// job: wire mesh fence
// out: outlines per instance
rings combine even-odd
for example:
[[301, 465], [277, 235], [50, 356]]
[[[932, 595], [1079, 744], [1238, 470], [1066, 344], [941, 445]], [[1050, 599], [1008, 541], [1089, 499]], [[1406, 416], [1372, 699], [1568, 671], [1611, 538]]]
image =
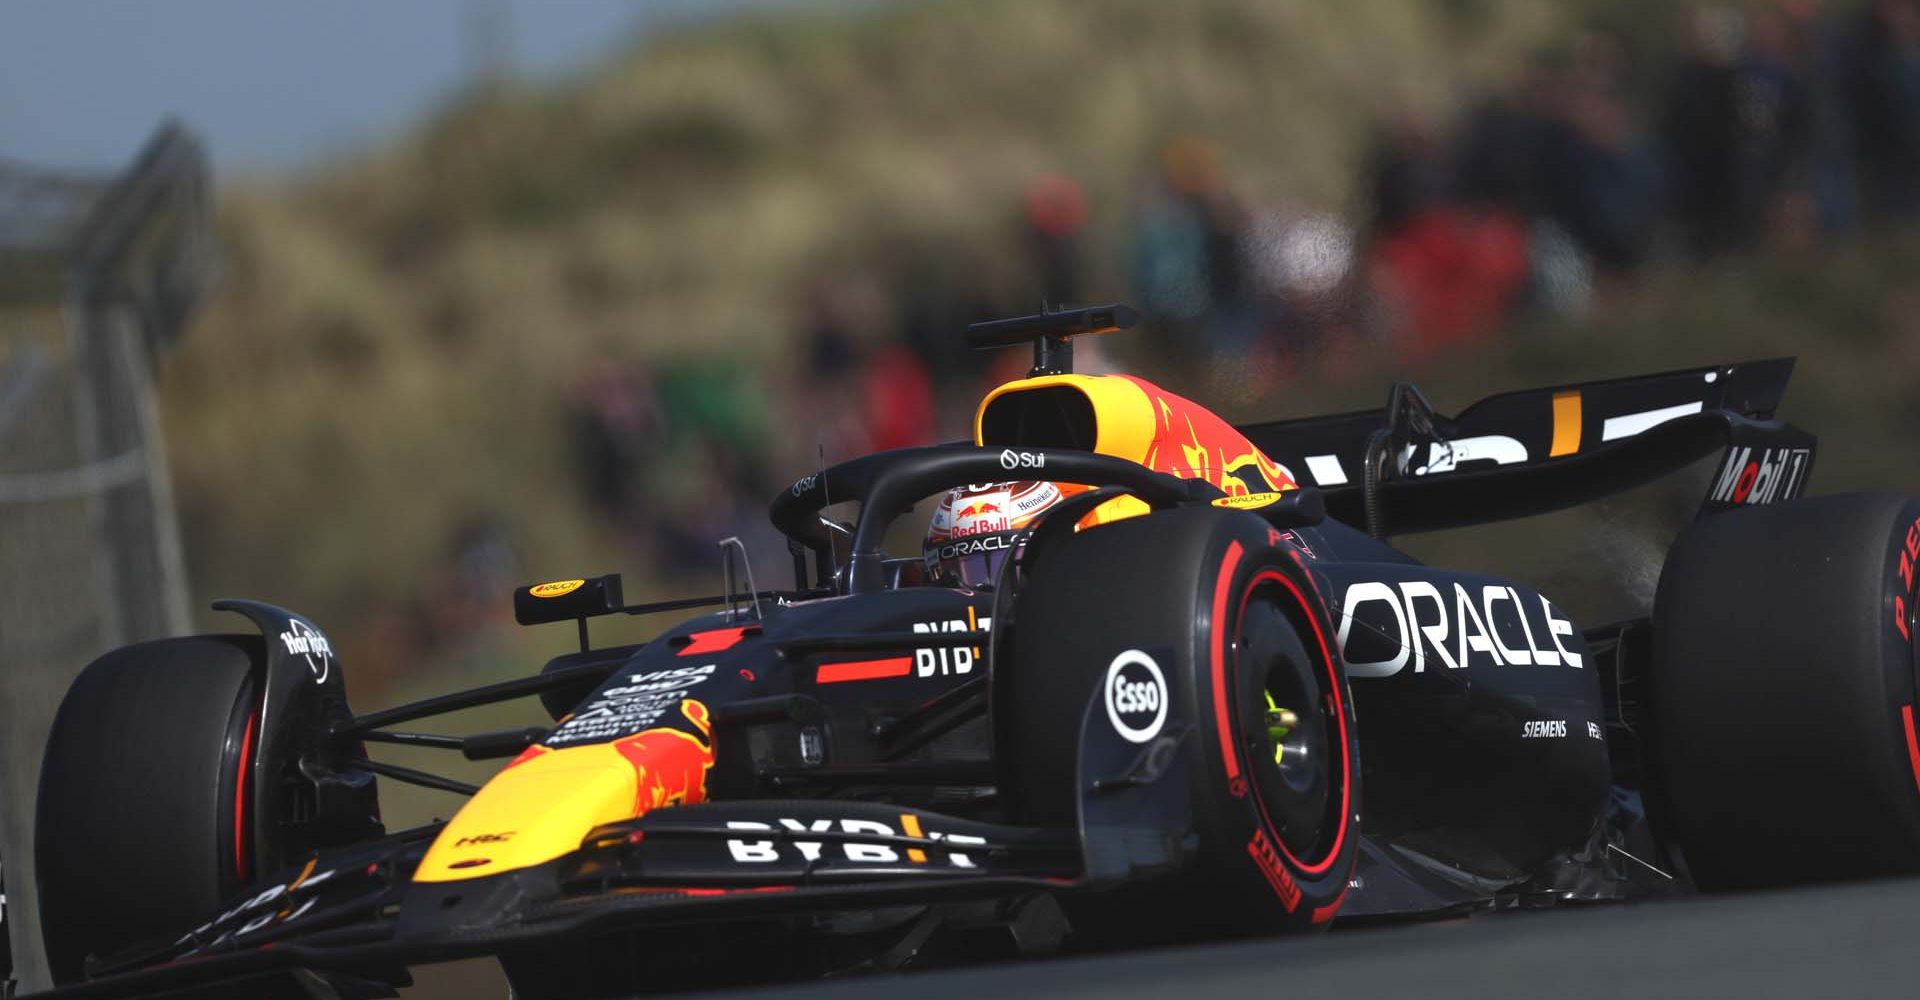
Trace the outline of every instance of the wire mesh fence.
[[0, 164], [0, 862], [15, 980], [27, 989], [46, 987], [37, 934], [32, 862], [33, 806], [47, 728], [70, 681], [89, 659], [116, 645], [184, 632], [189, 622], [186, 582], [154, 396], [154, 364], [215, 277], [216, 265], [206, 156], [197, 138], [176, 123], [159, 130], [129, 169], [117, 177], [88, 177]]

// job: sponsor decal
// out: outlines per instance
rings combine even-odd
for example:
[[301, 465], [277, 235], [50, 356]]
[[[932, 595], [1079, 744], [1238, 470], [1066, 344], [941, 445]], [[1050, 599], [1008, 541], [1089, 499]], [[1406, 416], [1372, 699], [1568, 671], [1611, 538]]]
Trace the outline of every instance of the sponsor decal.
[[290, 618], [288, 630], [282, 632], [278, 635], [289, 656], [302, 656], [313, 675], [316, 684], [324, 684], [329, 675], [332, 653], [329, 642], [321, 632], [302, 620]]
[[1016, 546], [1018, 540], [1014, 537], [1003, 533], [959, 540], [938, 546], [936, 558], [940, 560], [951, 560], [967, 556], [996, 551], [1012, 551]]
[[509, 841], [516, 831], [504, 831], [496, 833], [482, 833], [458, 838], [454, 843], [453, 847], [460, 847], [504, 843]]
[[964, 498], [956, 504], [951, 517], [951, 537], [955, 539], [1008, 530], [1010, 521], [1008, 511], [1012, 505], [1009, 493], [1005, 490], [983, 494], [977, 494]]
[[1502, 434], [1428, 443], [1425, 463], [1416, 465], [1414, 459], [1418, 446], [1409, 445], [1403, 453], [1400, 464], [1401, 470], [1417, 476], [1450, 472], [1462, 465], [1477, 462], [1489, 462], [1500, 465], [1525, 463], [1530, 458], [1526, 446], [1516, 439]]
[[717, 671], [717, 663], [658, 670], [626, 678], [619, 686], [602, 690], [588, 704], [573, 715], [548, 738], [547, 745], [602, 741], [654, 726], [665, 713], [686, 698], [689, 691], [708, 680]]
[[1297, 908], [1302, 894], [1297, 884], [1286, 869], [1264, 828], [1257, 829], [1247, 845], [1247, 852], [1281, 902], [1286, 911], [1290, 913]]
[[1049, 481], [1040, 481], [1013, 496], [1014, 516], [1020, 517], [1049, 506], [1061, 497], [1061, 490], [1057, 485]]
[[810, 474], [794, 482], [790, 489], [791, 495], [798, 498], [814, 488], [818, 479], [818, 474]]
[[1523, 724], [1522, 738], [1565, 738], [1567, 734], [1567, 728], [1565, 720], [1530, 720]]
[[179, 938], [174, 947], [190, 945], [223, 928], [222, 932], [198, 950], [210, 950], [236, 937], [247, 935], [297, 918], [312, 909], [319, 902], [318, 888], [342, 873], [342, 869], [316, 871], [317, 858], [309, 860], [299, 875], [289, 882], [269, 887]]
[[1601, 728], [1598, 723], [1591, 721], [1586, 721], [1585, 726], [1588, 737], [1595, 740], [1604, 740]]
[[1104, 687], [1104, 700], [1109, 719], [1116, 732], [1130, 743], [1146, 743], [1155, 738], [1163, 728], [1168, 715], [1170, 698], [1167, 683], [1160, 667], [1152, 657], [1140, 650], [1126, 650], [1114, 658], [1107, 672]]
[[1021, 469], [1039, 469], [1044, 468], [1045, 455], [1011, 449], [1004, 449], [999, 456], [999, 462], [1003, 469], [1010, 471]]
[[1912, 617], [1909, 599], [1915, 592], [1914, 580], [1915, 562], [1920, 559], [1920, 519], [1908, 526], [1903, 539], [1896, 544], [1897, 566], [1897, 577], [1904, 593], [1897, 593], [1894, 600], [1894, 626], [1903, 641], [1912, 642], [1911, 627], [1908, 620]]
[[[783, 832], [780, 839], [730, 839], [725, 843], [733, 861], [745, 864], [788, 862], [817, 862], [824, 858], [861, 864], [929, 864], [929, 851], [916, 846], [902, 850], [891, 844], [845, 839], [846, 835], [885, 838], [911, 837], [935, 841], [948, 867], [978, 868], [969, 854], [952, 848], [985, 845], [984, 837], [923, 830], [917, 814], [901, 813], [899, 830], [879, 820], [846, 818], [822, 818], [807, 820], [780, 817], [776, 823], [737, 820], [727, 822], [727, 829], [745, 832]], [[800, 839], [799, 834], [835, 834], [831, 841]]]
[[[964, 675], [971, 673], [980, 658], [980, 647], [950, 647], [919, 648], [914, 651], [914, 675], [923, 678], [935, 676]], [[914, 623], [911, 630], [916, 633], [935, 634], [976, 631], [968, 620], [952, 619], [943, 621]], [[969, 608], [969, 618], [978, 622], [978, 630], [990, 631], [992, 620], [990, 616], [974, 617], [974, 611]]]
[[530, 596], [546, 599], [555, 598], [571, 593], [585, 584], [584, 578], [571, 580], [543, 583], [529, 588]]
[[1211, 501], [1211, 505], [1222, 508], [1247, 510], [1264, 508], [1271, 505], [1281, 499], [1282, 493], [1250, 493], [1217, 498]]
[[1797, 497], [1804, 482], [1812, 451], [1805, 448], [1786, 449], [1739, 447], [1730, 451], [1709, 495], [1712, 501], [1735, 505], [1765, 504]]
[[1529, 603], [1515, 587], [1488, 584], [1477, 588], [1477, 594], [1455, 581], [1450, 595], [1428, 579], [1394, 582], [1367, 581], [1350, 585], [1342, 597], [1338, 640], [1349, 677], [1387, 677], [1399, 672], [1411, 661], [1415, 673], [1424, 672], [1429, 655], [1450, 670], [1471, 666], [1583, 665], [1582, 655], [1569, 649], [1562, 637], [1574, 636], [1574, 626], [1541, 594], [1531, 621]]

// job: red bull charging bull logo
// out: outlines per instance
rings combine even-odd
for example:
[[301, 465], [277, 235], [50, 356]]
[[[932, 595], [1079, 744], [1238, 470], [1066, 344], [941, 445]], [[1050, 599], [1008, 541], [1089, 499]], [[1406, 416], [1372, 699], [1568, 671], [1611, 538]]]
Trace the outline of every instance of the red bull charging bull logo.
[[1219, 487], [1230, 496], [1294, 489], [1297, 484], [1284, 468], [1264, 455], [1231, 425], [1203, 407], [1145, 381], [1129, 376], [1118, 376], [1138, 386], [1147, 396], [1156, 416], [1155, 432], [1142, 463], [1150, 468], [1184, 478], [1203, 479]]
[[709, 710], [703, 702], [689, 699], [680, 702], [681, 712], [696, 731], [691, 733], [675, 728], [654, 728], [614, 741], [611, 745], [636, 769], [637, 791], [633, 815], [642, 815], [653, 809], [669, 806], [695, 804], [705, 801], [705, 776], [714, 761]]

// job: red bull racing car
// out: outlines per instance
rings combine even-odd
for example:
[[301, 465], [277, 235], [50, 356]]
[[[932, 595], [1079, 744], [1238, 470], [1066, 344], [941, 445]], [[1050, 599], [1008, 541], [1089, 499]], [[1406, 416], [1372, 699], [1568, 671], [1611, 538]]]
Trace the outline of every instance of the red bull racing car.
[[[1072, 338], [1132, 325], [1117, 305], [979, 324], [967, 334], [977, 348], [1033, 345], [1034, 371], [984, 398], [970, 443], [867, 455], [805, 476], [775, 497], [769, 514], [790, 543], [792, 588], [760, 590], [737, 542], [726, 542], [724, 594], [630, 607], [615, 576], [540, 583], [512, 595], [521, 623], [576, 622], [580, 645], [527, 677], [363, 714], [349, 708], [336, 652], [307, 618], [259, 602], [223, 600], [253, 631], [148, 642], [110, 652], [84, 670], [60, 707], [47, 752], [37, 816], [37, 885], [48, 957], [62, 996], [391, 994], [420, 962], [495, 955], [519, 996], [594, 996], [1216, 935], [1313, 932], [1337, 923], [1920, 870], [1920, 749], [1915, 740], [1914, 560], [1920, 555], [1920, 499], [1890, 494], [1803, 498], [1815, 439], [1773, 417], [1793, 362], [1761, 361], [1496, 395], [1448, 418], [1403, 383], [1380, 410], [1237, 426], [1140, 378], [1073, 374]], [[1388, 539], [1555, 510], [1647, 482], [1720, 455], [1699, 515], [1671, 549], [1650, 616], [1612, 624], [1576, 623], [1547, 596], [1519, 581], [1422, 565]], [[376, 775], [469, 795], [448, 822], [384, 830], [375, 796]], [[552, 725], [456, 736], [408, 730], [417, 719], [532, 696]], [[379, 760], [393, 743], [509, 762], [480, 788]], [[641, 645], [593, 647], [593, 617], [697, 612]], [[903, 510], [944, 495], [925, 552], [895, 557], [881, 543]]]

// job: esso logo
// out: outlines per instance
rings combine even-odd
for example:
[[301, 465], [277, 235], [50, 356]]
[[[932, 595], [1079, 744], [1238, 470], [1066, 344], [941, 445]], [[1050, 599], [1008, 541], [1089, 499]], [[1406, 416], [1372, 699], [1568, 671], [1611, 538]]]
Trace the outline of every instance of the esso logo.
[[1117, 733], [1130, 742], [1145, 743], [1155, 738], [1163, 728], [1168, 714], [1169, 693], [1162, 670], [1154, 659], [1140, 650], [1128, 650], [1118, 655], [1108, 667], [1105, 684], [1105, 704], [1110, 721]]

